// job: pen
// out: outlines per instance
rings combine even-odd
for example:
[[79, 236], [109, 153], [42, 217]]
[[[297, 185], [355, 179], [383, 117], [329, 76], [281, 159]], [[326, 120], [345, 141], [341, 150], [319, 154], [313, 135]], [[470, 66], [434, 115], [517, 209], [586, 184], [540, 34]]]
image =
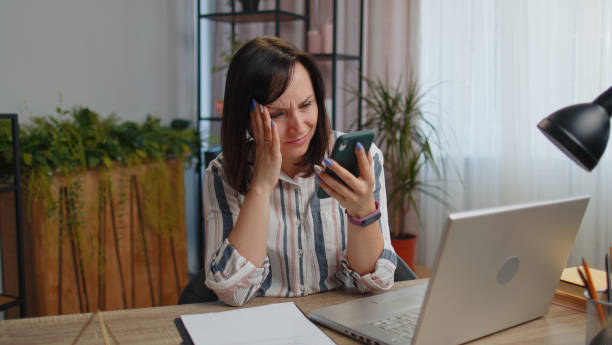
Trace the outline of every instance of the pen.
[[[583, 277], [586, 281], [587, 288], [591, 297], [592, 301], [598, 302], [599, 300], [597, 293], [594, 287], [588, 264], [584, 258], [582, 258], [583, 267], [585, 272]], [[602, 326], [605, 322], [605, 316], [601, 305], [598, 303], [595, 303], [595, 306], [602, 324]]]

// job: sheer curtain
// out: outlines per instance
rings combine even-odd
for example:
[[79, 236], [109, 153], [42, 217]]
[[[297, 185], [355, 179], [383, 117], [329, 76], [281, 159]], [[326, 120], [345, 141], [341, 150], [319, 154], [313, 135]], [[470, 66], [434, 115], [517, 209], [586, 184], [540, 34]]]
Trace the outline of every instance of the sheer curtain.
[[[418, 69], [423, 89], [428, 90], [425, 100], [425, 110], [439, 119], [447, 140], [441, 151], [449, 163], [448, 178], [444, 183], [454, 211], [587, 194], [592, 197], [568, 263], [575, 266], [583, 256], [595, 267], [603, 268], [603, 257], [612, 238], [612, 225], [609, 214], [612, 209], [612, 153], [606, 152], [593, 173], [585, 172], [567, 158], [537, 130], [536, 125], [541, 119], [560, 107], [581, 102], [589, 102], [612, 84], [612, 0], [526, 0], [506, 1], [476, 0], [469, 1], [429, 0], [419, 2], [419, 32], [411, 38], [418, 40], [420, 65]], [[420, 236], [417, 262], [433, 265], [447, 214], [451, 211], [425, 196], [422, 200], [424, 223]], [[461, 180], [452, 172], [454, 168], [461, 174]]]

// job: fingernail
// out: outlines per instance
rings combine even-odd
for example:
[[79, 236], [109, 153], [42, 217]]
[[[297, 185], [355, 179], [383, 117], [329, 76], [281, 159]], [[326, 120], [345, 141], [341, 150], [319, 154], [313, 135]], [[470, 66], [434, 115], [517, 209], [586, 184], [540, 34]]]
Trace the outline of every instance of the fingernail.
[[363, 147], [361, 143], [359, 142], [356, 143], [357, 150], [361, 152], [363, 149]]
[[319, 173], [315, 174], [315, 176], [318, 182], [319, 181], [320, 182], [321, 180], [322, 182], [322, 180], [318, 174]]
[[256, 103], [254, 99], [252, 99], [249, 107], [249, 112], [253, 112], [254, 108], [255, 110], [256, 104]]
[[274, 122], [275, 121], [271, 120], [271, 128], [274, 128]]
[[262, 113], [264, 113], [264, 109], [263, 105], [260, 104], [259, 107], [260, 113], [264, 114]]
[[323, 169], [319, 166], [318, 165], [314, 165], [314, 170], [315, 170], [317, 174], [320, 174], [321, 173]]
[[326, 156], [323, 161], [325, 164], [325, 165], [329, 167], [333, 166], [333, 164], [331, 160], [329, 160]]

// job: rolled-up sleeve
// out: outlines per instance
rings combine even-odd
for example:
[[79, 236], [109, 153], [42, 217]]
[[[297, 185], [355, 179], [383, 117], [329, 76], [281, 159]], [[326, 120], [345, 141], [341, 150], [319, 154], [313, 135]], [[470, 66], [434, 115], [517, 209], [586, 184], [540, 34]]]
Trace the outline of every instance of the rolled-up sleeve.
[[361, 275], [352, 269], [349, 265], [346, 251], [343, 252], [340, 271], [337, 277], [342, 280], [347, 287], [353, 287], [358, 289], [363, 292], [388, 290], [393, 287], [394, 279], [394, 275], [397, 263], [397, 256], [391, 244], [390, 234], [387, 210], [387, 198], [385, 184], [383, 156], [382, 152], [373, 144], [370, 149], [373, 159], [373, 170], [375, 178], [374, 195], [374, 199], [379, 202], [379, 206], [381, 213], [381, 217], [379, 221], [380, 230], [383, 236], [384, 248], [375, 265], [375, 268], [373, 272]]
[[351, 268], [345, 254], [341, 262], [342, 266], [342, 270], [341, 274], [343, 278], [346, 287], [351, 287], [356, 288], [362, 292], [382, 291], [391, 289], [394, 282], [394, 276], [397, 260], [396, 255], [391, 247], [390, 250], [385, 248], [376, 263], [374, 272], [361, 275]]
[[203, 201], [205, 224], [205, 260], [206, 284], [219, 298], [224, 303], [236, 306], [242, 305], [255, 295], [262, 283], [270, 272], [270, 263], [268, 258], [265, 259], [263, 267], [257, 267], [241, 255], [229, 242], [227, 238], [232, 230], [239, 213], [242, 197], [226, 183], [222, 173], [221, 156], [211, 163], [204, 176], [203, 193]]

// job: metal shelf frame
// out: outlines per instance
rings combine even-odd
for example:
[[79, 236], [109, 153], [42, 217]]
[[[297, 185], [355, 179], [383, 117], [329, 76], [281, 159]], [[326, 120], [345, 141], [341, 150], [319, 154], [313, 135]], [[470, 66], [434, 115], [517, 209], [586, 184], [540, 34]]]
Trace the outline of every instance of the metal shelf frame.
[[12, 137], [13, 171], [14, 176], [12, 185], [6, 186], [0, 188], [0, 193], [14, 193], [16, 235], [17, 247], [17, 260], [19, 288], [18, 296], [14, 296], [6, 294], [0, 294], [0, 312], [18, 306], [20, 307], [20, 316], [24, 318], [26, 314], [25, 291], [24, 257], [23, 230], [22, 198], [21, 183], [20, 157], [19, 138], [19, 131], [18, 118], [17, 114], [0, 114], [0, 121], [6, 121], [7, 119], [11, 121]]

